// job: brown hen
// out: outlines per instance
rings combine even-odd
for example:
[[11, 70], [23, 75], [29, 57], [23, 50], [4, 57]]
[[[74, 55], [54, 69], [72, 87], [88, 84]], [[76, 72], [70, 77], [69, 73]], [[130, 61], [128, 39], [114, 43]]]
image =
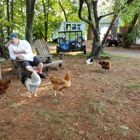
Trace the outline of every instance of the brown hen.
[[6, 94], [8, 89], [10, 86], [11, 81], [10, 78], [6, 78], [8, 79], [5, 81], [4, 81], [0, 79], [0, 95], [4, 94], [3, 98], [5, 98], [5, 94]]
[[102, 60], [104, 61], [99, 61], [99, 64], [102, 65], [102, 69], [105, 69], [105, 72], [111, 68], [111, 62], [106, 60]]
[[52, 74], [49, 74], [49, 77], [52, 84], [52, 86], [55, 91], [55, 97], [56, 95], [56, 91], [61, 91], [61, 96], [62, 94], [62, 90], [66, 88], [69, 88], [71, 85], [71, 78], [70, 71], [68, 71], [64, 78], [60, 77], [53, 76]]

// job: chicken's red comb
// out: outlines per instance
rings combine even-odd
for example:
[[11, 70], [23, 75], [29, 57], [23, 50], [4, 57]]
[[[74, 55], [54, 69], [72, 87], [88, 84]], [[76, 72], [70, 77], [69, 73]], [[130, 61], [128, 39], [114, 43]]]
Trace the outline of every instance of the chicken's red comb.
[[36, 73], [39, 74], [39, 70], [36, 70]]

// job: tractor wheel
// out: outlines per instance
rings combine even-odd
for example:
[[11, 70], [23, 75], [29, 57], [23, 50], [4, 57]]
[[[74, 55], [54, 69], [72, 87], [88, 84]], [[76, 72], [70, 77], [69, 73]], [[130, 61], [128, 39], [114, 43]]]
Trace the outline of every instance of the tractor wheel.
[[78, 37], [77, 40], [78, 43], [82, 43], [83, 40], [82, 37]]

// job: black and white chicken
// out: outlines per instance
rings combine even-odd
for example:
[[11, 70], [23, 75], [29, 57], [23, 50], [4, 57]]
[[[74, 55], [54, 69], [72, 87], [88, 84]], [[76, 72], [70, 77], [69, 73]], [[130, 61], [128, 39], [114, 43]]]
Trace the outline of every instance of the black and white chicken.
[[36, 94], [38, 87], [39, 87], [41, 83], [41, 79], [39, 75], [38, 76], [38, 71], [37, 70], [33, 72], [32, 71], [31, 78], [29, 78], [27, 74], [22, 74], [21, 80], [22, 84], [24, 84], [30, 93], [29, 92], [28, 98], [31, 98], [31, 95], [34, 91], [34, 95], [36, 98], [37, 94]]
[[86, 60], [86, 64], [89, 65], [89, 64], [93, 64], [93, 59], [90, 58]]

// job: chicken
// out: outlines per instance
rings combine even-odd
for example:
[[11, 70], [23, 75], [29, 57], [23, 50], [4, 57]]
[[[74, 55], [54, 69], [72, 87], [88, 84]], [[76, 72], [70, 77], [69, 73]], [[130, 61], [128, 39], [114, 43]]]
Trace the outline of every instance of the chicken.
[[2, 98], [6, 98], [5, 94], [6, 94], [8, 89], [9, 89], [11, 81], [11, 79], [9, 78], [7, 78], [6, 81], [4, 81], [0, 79], [0, 95], [4, 94], [4, 97]]
[[89, 64], [93, 64], [93, 59], [90, 58], [86, 60], [86, 64], [89, 65]]
[[70, 71], [68, 71], [64, 78], [60, 77], [53, 76], [52, 74], [49, 74], [49, 77], [52, 84], [52, 86], [55, 91], [55, 97], [56, 95], [56, 91], [61, 91], [61, 95], [63, 95], [62, 92], [63, 89], [68, 88], [71, 86], [71, 78]]
[[99, 61], [99, 64], [102, 65], [102, 69], [105, 69], [105, 72], [111, 68], [111, 62], [106, 60], [102, 60], [104, 61]]
[[22, 74], [21, 80], [22, 84], [24, 84], [30, 93], [29, 92], [28, 98], [31, 98], [31, 95], [34, 91], [34, 95], [36, 98], [37, 94], [36, 94], [38, 87], [39, 87], [41, 83], [41, 79], [39, 75], [38, 76], [38, 71], [37, 70], [33, 72], [32, 71], [31, 78], [29, 78], [27, 74]]

